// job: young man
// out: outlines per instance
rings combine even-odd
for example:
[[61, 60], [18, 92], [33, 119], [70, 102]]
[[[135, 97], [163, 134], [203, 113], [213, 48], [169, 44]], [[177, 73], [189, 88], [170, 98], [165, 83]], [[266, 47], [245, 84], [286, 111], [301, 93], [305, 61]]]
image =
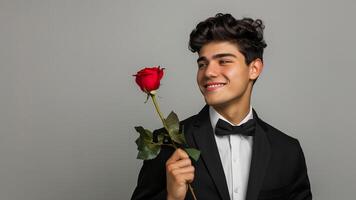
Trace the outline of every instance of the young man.
[[263, 49], [267, 46], [263, 38], [263, 32], [264, 26], [261, 20], [254, 20], [247, 18], [237, 20], [229, 14], [219, 14], [198, 24], [191, 34], [189, 45], [191, 51], [198, 53], [197, 83], [207, 105], [197, 114], [181, 122], [184, 126], [186, 139], [189, 145], [201, 151], [201, 158], [196, 162], [192, 162], [184, 151], [180, 149], [174, 151], [171, 147], [163, 148], [156, 159], [145, 161], [139, 175], [137, 186], [131, 200], [174, 200], [193, 199], [187, 184], [191, 183], [198, 200], [256, 200], [261, 199], [268, 200], [310, 200], [312, 197], [304, 155], [298, 140], [283, 133], [260, 119], [250, 104], [252, 89], [263, 68]]

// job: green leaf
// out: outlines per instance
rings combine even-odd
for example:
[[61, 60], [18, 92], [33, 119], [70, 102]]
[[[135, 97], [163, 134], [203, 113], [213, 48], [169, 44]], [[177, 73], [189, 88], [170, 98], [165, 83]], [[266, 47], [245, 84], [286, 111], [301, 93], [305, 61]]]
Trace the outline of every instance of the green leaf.
[[148, 103], [147, 102], [149, 99], [150, 96], [146, 91], [147, 95], [146, 99], [144, 103]]
[[156, 134], [157, 134], [157, 141], [152, 140], [155, 144], [159, 144], [159, 145], [163, 144], [163, 141], [165, 136], [167, 132], [166, 133], [165, 129], [161, 129], [163, 130], [157, 130], [157, 132], [155, 131], [154, 130], [153, 135]]
[[192, 148], [184, 148], [188, 155], [196, 161], [198, 161], [198, 160], [200, 156], [200, 151], [196, 149]]
[[165, 120], [166, 124], [168, 128], [168, 132], [171, 134], [172, 133], [178, 133], [179, 131], [179, 120], [177, 115], [172, 111]]
[[177, 115], [172, 111], [165, 120], [165, 122], [167, 126], [169, 135], [173, 141], [174, 141], [180, 144], [185, 144], [186, 142], [184, 136], [184, 134], [179, 132], [179, 120]]
[[150, 145], [144, 146], [144, 149], [139, 151], [137, 157], [137, 159], [146, 160], [148, 160], [156, 158], [159, 153], [161, 149], [159, 145], [155, 145], [151, 144]]
[[142, 126], [137, 126], [139, 127], [135, 127], [135, 129], [139, 134], [140, 132], [140, 134], [139, 138], [135, 141], [138, 146], [138, 150], [142, 150], [143, 149], [143, 145], [145, 145], [145, 142], [150, 141], [152, 141], [152, 135], [149, 130], [145, 130]]
[[186, 141], [184, 131], [184, 125], [182, 125], [181, 131], [180, 135], [181, 133], [181, 137], [183, 137], [183, 144], [187, 144]]
[[136, 131], [141, 134], [140, 135], [139, 138], [137, 138], [135, 142], [139, 151], [137, 157], [138, 159], [147, 160], [155, 158], [159, 153], [161, 148], [160, 149], [160, 145], [155, 144], [152, 142], [152, 138], [153, 136], [152, 132], [140, 126], [136, 127], [135, 126]]

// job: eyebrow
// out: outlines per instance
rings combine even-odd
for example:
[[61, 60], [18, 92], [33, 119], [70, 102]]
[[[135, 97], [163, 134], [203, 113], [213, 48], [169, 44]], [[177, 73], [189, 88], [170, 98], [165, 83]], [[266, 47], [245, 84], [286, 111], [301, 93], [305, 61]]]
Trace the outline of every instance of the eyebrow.
[[[236, 55], [229, 53], [220, 53], [222, 54], [217, 54], [212, 56], [212, 59], [215, 59], [224, 57], [228, 57], [228, 56], [232, 57], [237, 58]], [[204, 57], [199, 57], [197, 60], [197, 62], [199, 62], [203, 60], [207, 60], [207, 58], [203, 56]]]

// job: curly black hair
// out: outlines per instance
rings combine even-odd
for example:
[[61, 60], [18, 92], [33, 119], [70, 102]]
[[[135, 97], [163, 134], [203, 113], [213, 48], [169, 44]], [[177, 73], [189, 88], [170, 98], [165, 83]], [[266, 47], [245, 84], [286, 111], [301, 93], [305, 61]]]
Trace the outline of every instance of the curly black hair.
[[264, 40], [263, 35], [264, 25], [262, 20], [258, 19], [254, 20], [250, 18], [244, 18], [240, 20], [235, 19], [231, 14], [226, 14], [218, 13], [215, 17], [211, 17], [199, 23], [196, 27], [191, 33], [189, 43], [189, 49], [193, 52], [199, 52], [202, 47], [206, 44], [213, 41], [228, 41], [234, 43], [242, 54], [245, 56], [245, 61], [247, 65], [251, 63], [254, 59], [260, 58], [263, 62], [263, 50], [267, 45]]

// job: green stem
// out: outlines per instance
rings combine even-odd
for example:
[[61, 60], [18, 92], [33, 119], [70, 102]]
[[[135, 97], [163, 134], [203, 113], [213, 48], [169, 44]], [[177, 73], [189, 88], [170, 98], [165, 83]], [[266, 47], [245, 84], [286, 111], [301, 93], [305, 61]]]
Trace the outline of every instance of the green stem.
[[148, 94], [150, 95], [152, 99], [157, 112], [159, 116], [162, 121], [163, 124], [166, 129], [167, 127], [165, 121], [165, 119], [162, 114], [159, 107], [158, 103], [156, 99], [156, 95], [152, 94]]
[[152, 145], [161, 146], [166, 146], [175, 147], [173, 145], [169, 144], [161, 144], [151, 143]]
[[[156, 99], [156, 95], [154, 94], [149, 94], [151, 97], [157, 112], [165, 128], [169, 135], [168, 126], [166, 124], [165, 119], [162, 114], [159, 107], [158, 103]], [[192, 187], [190, 183], [188, 183], [188, 185], [189, 189], [192, 194], [194, 200], [198, 200], [197, 199], [194, 192]], [[172, 142], [173, 146], [176, 150], [178, 148], [175, 144], [173, 140]]]
[[192, 194], [194, 200], [198, 200], [197, 199], [194, 192], [192, 187], [190, 183], [189, 182], [188, 186]]
[[[163, 115], [160, 110], [158, 103], [156, 99], [156, 95], [154, 94], [148, 94], [151, 96], [153, 103], [160, 118], [163, 124], [163, 125], [169, 135], [169, 130], [167, 124], [166, 126], [165, 117], [164, 119]], [[177, 147], [173, 141], [172, 142], [173, 146], [176, 150], [177, 148]]]

